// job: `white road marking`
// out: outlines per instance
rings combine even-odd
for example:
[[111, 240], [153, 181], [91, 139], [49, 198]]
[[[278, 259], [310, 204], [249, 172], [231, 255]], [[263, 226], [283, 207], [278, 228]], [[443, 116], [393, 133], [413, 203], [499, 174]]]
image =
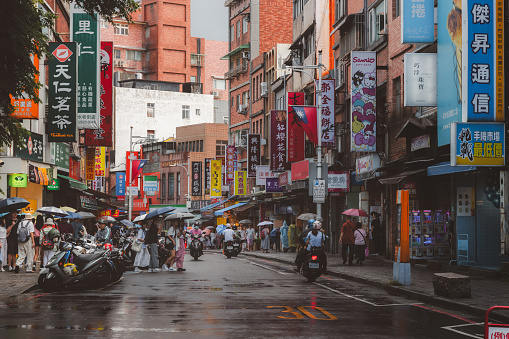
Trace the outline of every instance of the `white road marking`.
[[[475, 338], [483, 338], [484, 335], [479, 335], [481, 336], [469, 334], [456, 329], [456, 328], [460, 327], [471, 326], [473, 325], [478, 326], [484, 326], [484, 323], [469, 323], [467, 324], [463, 324], [459, 325], [449, 326], [442, 327], [442, 328], [465, 336]], [[484, 328], [481, 329], [484, 330]]]
[[279, 271], [279, 270], [274, 269], [267, 266], [256, 263], [249, 261], [247, 261], [253, 265], [261, 267], [265, 269], [273, 271], [283, 275], [287, 275], [289, 273]]

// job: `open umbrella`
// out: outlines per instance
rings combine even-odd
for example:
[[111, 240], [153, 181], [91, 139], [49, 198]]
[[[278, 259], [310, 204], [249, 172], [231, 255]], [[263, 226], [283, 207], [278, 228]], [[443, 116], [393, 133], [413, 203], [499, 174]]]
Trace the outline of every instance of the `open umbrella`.
[[196, 216], [191, 213], [187, 212], [176, 212], [178, 213], [173, 213], [168, 215], [164, 220], [164, 221], [180, 219], [180, 220], [191, 219], [195, 217]]
[[316, 219], [317, 217], [317, 215], [313, 213], [302, 213], [304, 214], [300, 214], [297, 218], [298, 220], [302, 220], [307, 221], [311, 219]]
[[116, 219], [110, 216], [103, 216], [98, 219], [101, 221], [112, 222], [116, 222]]
[[169, 206], [167, 207], [158, 208], [146, 214], [145, 220], [158, 217], [164, 214], [174, 211], [177, 208]]
[[141, 221], [145, 220], [147, 215], [148, 214], [145, 214], [138, 216], [133, 220], [135, 223]]
[[213, 226], [208, 226], [204, 229], [215, 229], [215, 227]]
[[23, 208], [24, 208], [30, 204], [28, 201], [22, 198], [16, 197], [11, 197], [0, 201], [0, 213], [4, 213], [9, 212]]
[[83, 218], [85, 219], [90, 218], [95, 218], [95, 215], [92, 213], [84, 211], [81, 211], [76, 214], [78, 214]]
[[84, 218], [79, 214], [71, 211], [68, 211], [68, 216], [67, 216], [63, 218], [70, 219], [80, 219]]
[[355, 209], [351, 208], [353, 209], [348, 209], [343, 212], [342, 214], [346, 215], [355, 216], [368, 217], [368, 214], [362, 210], [360, 209]]
[[227, 227], [223, 224], [219, 225], [218, 225], [216, 229], [216, 231], [218, 234], [222, 234], [226, 228]]
[[64, 217], [68, 216], [68, 213], [56, 207], [52, 206], [48, 206], [46, 207], [42, 207], [36, 211], [44, 214], [48, 214], [59, 217]]
[[269, 221], [265, 221], [258, 223], [257, 227], [258, 226], [268, 226], [273, 225], [273, 222]]
[[125, 220], [121, 220], [120, 223], [121, 223], [127, 227], [131, 228], [135, 227], [135, 224], [133, 222], [126, 219]]
[[244, 219], [240, 221], [239, 224], [252, 224], [254, 223], [250, 220], [248, 219]]
[[73, 208], [68, 206], [63, 206], [65, 207], [60, 207], [60, 209], [65, 211], [68, 212], [76, 212], [76, 209]]

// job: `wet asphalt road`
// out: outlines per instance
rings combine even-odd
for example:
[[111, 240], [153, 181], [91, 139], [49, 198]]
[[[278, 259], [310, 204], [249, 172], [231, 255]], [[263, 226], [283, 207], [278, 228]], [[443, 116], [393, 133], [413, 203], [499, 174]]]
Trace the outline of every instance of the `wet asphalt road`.
[[120, 282], [97, 291], [72, 291], [48, 294], [35, 290], [12, 298], [0, 306], [0, 338], [190, 338], [205, 337], [209, 338], [298, 337], [356, 338], [457, 338], [482, 337], [482, 319], [388, 295], [385, 291], [334, 277], [322, 277], [312, 284], [305, 282], [305, 278], [293, 272], [290, 266], [243, 256], [231, 260], [218, 253], [208, 252], [196, 262], [187, 254], [185, 264], [187, 272], [126, 273]]

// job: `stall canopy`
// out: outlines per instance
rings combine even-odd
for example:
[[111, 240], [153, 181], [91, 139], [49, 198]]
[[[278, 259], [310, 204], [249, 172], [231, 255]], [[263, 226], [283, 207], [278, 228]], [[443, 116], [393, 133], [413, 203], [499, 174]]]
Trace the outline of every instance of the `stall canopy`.
[[219, 206], [224, 203], [231, 199], [233, 196], [229, 198], [212, 204], [207, 206], [200, 209], [200, 211], [205, 211], [216, 207]]
[[69, 184], [71, 188], [73, 188], [81, 190], [86, 190], [88, 189], [87, 184], [84, 183], [74, 179], [70, 177], [59, 174], [58, 173], [58, 177], [69, 181]]
[[427, 167], [427, 175], [429, 176], [442, 175], [463, 172], [472, 171], [477, 169], [477, 167], [475, 166], [452, 166], [451, 167], [450, 162], [444, 162], [431, 166]]
[[241, 202], [243, 203], [238, 203], [236, 204], [222, 209], [214, 212], [214, 215], [217, 216], [221, 216], [223, 213], [224, 212], [243, 206], [247, 204], [247, 202]]

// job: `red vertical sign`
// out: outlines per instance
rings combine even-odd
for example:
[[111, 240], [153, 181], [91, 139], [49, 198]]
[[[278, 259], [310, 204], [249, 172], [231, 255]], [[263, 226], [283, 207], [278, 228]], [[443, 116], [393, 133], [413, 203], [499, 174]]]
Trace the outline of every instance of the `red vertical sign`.
[[287, 113], [283, 110], [271, 110], [271, 128], [270, 132], [271, 136], [271, 144], [270, 142], [271, 153], [270, 170], [275, 171], [284, 171], [287, 163], [286, 154], [286, 145], [287, 139], [286, 120]]
[[85, 129], [85, 146], [101, 146], [112, 147], [112, 109], [113, 104], [112, 99], [113, 95], [113, 42], [101, 42], [100, 61], [100, 75], [101, 79], [100, 94], [100, 124], [99, 129]]
[[234, 146], [230, 145], [226, 147], [226, 184], [233, 184], [235, 180], [235, 172], [237, 169], [237, 148]]
[[[131, 161], [129, 156], [130, 152], [128, 150], [126, 153], [126, 186], [128, 186], [130, 181], [130, 176], [129, 169], [132, 165], [131, 166]], [[132, 152], [133, 154], [133, 160], [138, 159], [139, 157], [139, 152]], [[133, 187], [137, 187], [138, 185], [138, 178], [137, 178], [133, 181], [132, 186]]]
[[292, 105], [304, 105], [304, 93], [294, 92], [289, 92], [288, 95], [288, 143], [287, 152], [288, 162], [296, 162], [301, 161], [305, 159], [305, 139], [304, 130], [298, 121], [295, 116], [295, 112], [291, 106]]

